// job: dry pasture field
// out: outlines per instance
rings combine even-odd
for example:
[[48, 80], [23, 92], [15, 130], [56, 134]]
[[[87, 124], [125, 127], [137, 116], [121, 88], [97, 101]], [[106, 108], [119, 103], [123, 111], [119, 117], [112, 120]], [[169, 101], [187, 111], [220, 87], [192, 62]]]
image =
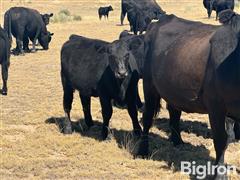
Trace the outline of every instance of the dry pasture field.
[[[41, 12], [52, 12], [56, 14], [63, 9], [68, 9], [71, 14], [81, 15], [82, 20], [62, 23], [50, 23], [48, 29], [55, 34], [48, 51], [40, 51], [22, 56], [12, 56], [9, 77], [9, 93], [7, 97], [0, 96], [0, 118], [1, 122], [0, 135], [0, 179], [7, 179], [191, 179], [195, 178], [180, 173], [180, 161], [195, 161], [199, 164], [204, 164], [215, 159], [215, 152], [213, 144], [207, 115], [183, 113], [181, 125], [183, 140], [187, 143], [183, 146], [175, 147], [168, 141], [169, 130], [168, 125], [168, 114], [164, 106], [159, 116], [151, 130], [151, 156], [146, 160], [133, 158], [129, 151], [133, 150], [136, 144], [131, 138], [131, 132], [132, 128], [131, 121], [126, 110], [115, 109], [110, 123], [112, 139], [108, 141], [100, 142], [100, 136], [102, 119], [100, 105], [97, 98], [92, 98], [92, 114], [96, 125], [88, 131], [77, 132], [66, 136], [60, 133], [59, 125], [64, 115], [62, 104], [62, 90], [60, 76], [60, 48], [70, 35], [74, 34], [111, 41], [117, 39], [120, 32], [129, 27], [125, 19], [125, 26], [119, 26], [120, 20], [120, 0], [21, 0], [1, 0], [0, 6], [0, 23], [3, 24], [3, 13], [12, 6], [25, 6], [37, 9]], [[207, 19], [207, 14], [202, 4], [202, 0], [158, 0], [159, 4], [166, 11], [188, 19], [214, 24], [219, 24], [215, 20], [215, 12], [211, 19]], [[229, 146], [226, 152], [226, 163], [234, 165], [240, 168], [240, 143], [234, 143]], [[78, 95], [76, 91], [71, 115], [74, 120], [83, 122], [83, 112]], [[113, 5], [114, 11], [110, 13], [110, 19], [99, 21], [97, 13], [98, 6]], [[240, 179], [240, 174], [231, 175], [231, 179]], [[240, 13], [239, 5], [235, 10]]]

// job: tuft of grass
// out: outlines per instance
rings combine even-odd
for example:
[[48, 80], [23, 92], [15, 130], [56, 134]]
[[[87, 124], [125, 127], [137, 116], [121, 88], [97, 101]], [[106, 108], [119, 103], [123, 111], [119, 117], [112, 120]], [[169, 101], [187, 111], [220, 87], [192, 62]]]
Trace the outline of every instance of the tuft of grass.
[[71, 14], [69, 10], [67, 9], [63, 9], [59, 11], [59, 14], [65, 14], [66, 16], [70, 16]]
[[83, 18], [79, 15], [74, 14], [72, 15], [71, 16], [71, 12], [67, 9], [63, 9], [61, 10], [55, 15], [54, 16], [51, 20], [51, 22], [56, 23], [64, 23], [74, 21], [81, 21], [82, 19]]
[[74, 15], [73, 18], [74, 21], [81, 21], [82, 19], [83, 18], [79, 15]]

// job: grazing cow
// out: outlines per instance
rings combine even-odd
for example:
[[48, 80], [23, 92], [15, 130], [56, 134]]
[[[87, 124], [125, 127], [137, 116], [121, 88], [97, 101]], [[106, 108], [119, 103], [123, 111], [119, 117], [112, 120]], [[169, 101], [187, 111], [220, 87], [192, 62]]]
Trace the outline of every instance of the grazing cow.
[[228, 9], [232, 9], [233, 11], [234, 7], [234, 0], [203, 0], [203, 4], [206, 9], [207, 9], [208, 17], [209, 19], [211, 16], [212, 10], [216, 11], [216, 21], [218, 18], [218, 14], [222, 11]]
[[107, 7], [100, 7], [98, 10], [99, 17], [100, 21], [103, 15], [106, 19], [106, 16], [108, 18], [110, 10], [111, 11], [113, 11], [113, 9], [111, 5]]
[[53, 13], [49, 13], [51, 14], [42, 14], [41, 13], [42, 19], [45, 25], [48, 25], [50, 21], [50, 19], [53, 15]]
[[121, 25], [123, 25], [123, 22], [126, 15], [130, 9], [135, 8], [136, 8], [142, 11], [146, 11], [144, 13], [148, 15], [151, 19], [158, 19], [161, 15], [165, 14], [165, 10], [164, 12], [155, 0], [122, 0], [121, 3], [121, 18], [120, 16], [121, 21]]
[[73, 94], [74, 90], [78, 90], [82, 104], [86, 124], [90, 128], [93, 124], [92, 117], [90, 112], [91, 96], [99, 97], [102, 109], [103, 124], [102, 131], [102, 138], [106, 139], [108, 135], [108, 129], [109, 121], [112, 115], [112, 109], [111, 100], [113, 99], [117, 101], [126, 101], [128, 108], [128, 112], [131, 117], [135, 134], [140, 135], [141, 131], [141, 128], [138, 122], [136, 104], [136, 90], [139, 77], [138, 76], [138, 69], [134, 57], [131, 52], [131, 43], [130, 45], [123, 41], [119, 40], [109, 43], [104, 41], [91, 39], [75, 35], [72, 35], [68, 41], [63, 46], [61, 52], [61, 75], [64, 94], [63, 101], [64, 110], [66, 115], [64, 133], [68, 134], [72, 132], [71, 125], [70, 114], [73, 98]]
[[136, 36], [138, 32], [139, 31], [141, 35], [142, 34], [144, 30], [145, 32], [147, 28], [149, 24], [150, 24], [152, 19], [151, 19], [145, 11], [142, 11], [142, 10], [135, 7], [136, 8], [132, 8], [128, 10], [127, 11], [127, 17], [130, 24], [130, 30], [132, 33], [133, 31]]
[[49, 43], [51, 39], [51, 34], [49, 34], [42, 18], [42, 17], [39, 12], [33, 9], [31, 9], [23, 7], [13, 7], [6, 11], [6, 12], [4, 16], [4, 30], [8, 32], [8, 36], [11, 41], [11, 33], [16, 39], [16, 54], [23, 54], [24, 45], [28, 41], [26, 40], [31, 39], [33, 42], [33, 47], [32, 51], [35, 52], [36, 50], [35, 46], [36, 46], [37, 39], [45, 51], [49, 48]]
[[1, 90], [1, 94], [3, 95], [7, 95], [7, 84], [8, 74], [8, 70], [10, 63], [10, 43], [7, 34], [2, 28], [0, 25], [0, 63], [2, 67], [1, 69], [2, 73], [3, 86]]
[[154, 115], [158, 113], [160, 105], [159, 101], [162, 97], [168, 104], [168, 108], [170, 116], [171, 138], [175, 145], [182, 143], [179, 127], [179, 122], [182, 111], [208, 114], [212, 131], [214, 145], [216, 152], [216, 164], [224, 163], [224, 153], [228, 143], [228, 136], [225, 129], [225, 119], [228, 115], [239, 122], [240, 116], [240, 60], [240, 41], [239, 37], [240, 31], [240, 16], [231, 10], [225, 10], [220, 13], [219, 18], [223, 26], [216, 26], [185, 20], [172, 15], [164, 16], [156, 23], [152, 23], [149, 27], [145, 36], [146, 59], [148, 60], [144, 65], [143, 81], [145, 101], [145, 110], [143, 114], [143, 134], [139, 148], [138, 155], [144, 155], [148, 154], [148, 140], [149, 130], [152, 124]]

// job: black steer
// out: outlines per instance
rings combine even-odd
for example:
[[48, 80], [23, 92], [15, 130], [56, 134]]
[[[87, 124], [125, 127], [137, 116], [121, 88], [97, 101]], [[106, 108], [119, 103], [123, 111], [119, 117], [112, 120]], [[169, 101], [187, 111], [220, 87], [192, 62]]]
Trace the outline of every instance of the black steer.
[[21, 54], [23, 53], [23, 49], [27, 49], [23, 45], [26, 44], [27, 40], [30, 39], [33, 41], [33, 52], [36, 51], [35, 47], [37, 39], [45, 51], [49, 48], [49, 43], [51, 39], [51, 36], [48, 31], [40, 13], [36, 10], [23, 7], [14, 7], [12, 8], [11, 8], [5, 13], [4, 18], [4, 30], [8, 32], [8, 36], [11, 42], [11, 33], [16, 39], [16, 43], [17, 45], [16, 50], [16, 54]]

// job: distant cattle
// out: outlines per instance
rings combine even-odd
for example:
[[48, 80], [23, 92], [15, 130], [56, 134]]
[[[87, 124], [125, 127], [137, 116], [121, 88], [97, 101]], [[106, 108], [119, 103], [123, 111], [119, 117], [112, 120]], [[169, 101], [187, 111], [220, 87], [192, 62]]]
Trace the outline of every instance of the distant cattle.
[[141, 35], [146, 30], [148, 26], [151, 22], [152, 19], [149, 16], [146, 12], [141, 10], [142, 9], [135, 8], [131, 8], [131, 9], [127, 11], [127, 17], [130, 24], [130, 31], [134, 32], [135, 35], [137, 35], [138, 31]]
[[2, 96], [3, 95], [7, 95], [7, 86], [8, 74], [8, 70], [10, 63], [10, 43], [7, 34], [2, 28], [0, 25], [0, 63], [2, 68], [1, 69], [3, 84], [1, 91]]
[[[216, 153], [216, 165], [224, 164], [224, 154], [228, 144], [228, 135], [225, 129], [226, 116], [230, 116], [236, 122], [240, 123], [240, 78], [239, 74], [240, 64], [240, 41], [239, 37], [240, 29], [240, 16], [229, 9], [222, 11], [219, 15], [219, 20], [224, 26], [216, 26], [187, 20], [171, 15], [164, 16], [157, 22], [150, 25], [144, 39], [145, 43], [146, 60], [144, 65], [143, 82], [145, 101], [145, 108], [143, 116], [143, 135], [139, 147], [138, 155], [146, 155], [148, 152], [148, 140], [149, 130], [152, 125], [154, 116], [159, 112], [160, 106], [160, 99], [163, 98], [168, 104], [171, 132], [171, 139], [175, 145], [183, 143], [180, 133], [179, 123], [182, 111], [189, 113], [202, 113], [208, 114], [212, 131], [214, 145]], [[220, 174], [216, 174], [218, 180], [224, 178]]]
[[45, 51], [49, 48], [49, 43], [51, 39], [51, 33], [48, 32], [45, 24], [40, 13], [36, 10], [23, 7], [13, 7], [6, 11], [6, 12], [4, 16], [4, 27], [5, 31], [7, 31], [9, 39], [11, 40], [11, 35], [13, 35], [16, 39], [16, 54], [22, 54], [24, 53], [23, 49], [27, 50], [26, 44], [27, 44], [29, 38], [33, 43], [33, 47], [32, 51], [35, 52], [36, 50], [35, 46], [36, 46], [37, 39]]
[[51, 14], [41, 14], [42, 18], [43, 21], [45, 25], [48, 25], [50, 21], [50, 18], [53, 17], [53, 13], [49, 13]]
[[98, 10], [99, 19], [101, 20], [102, 16], [107, 17], [108, 18], [110, 10], [111, 11], [113, 11], [113, 9], [111, 5], [107, 7], [100, 7]]
[[121, 25], [123, 25], [123, 23], [125, 16], [131, 8], [136, 8], [143, 12], [143, 10], [145, 14], [152, 19], [157, 19], [163, 14], [165, 14], [165, 10], [164, 12], [155, 0], [139, 0], [141, 1], [135, 0], [122, 0], [121, 3]]
[[99, 40], [91, 39], [75, 35], [72, 35], [68, 41], [63, 46], [61, 52], [61, 75], [63, 90], [64, 91], [63, 102], [64, 109], [66, 116], [64, 125], [65, 127], [63, 132], [67, 134], [72, 133], [70, 116], [70, 112], [72, 107], [73, 95], [74, 90], [79, 90], [80, 98], [82, 103], [85, 120], [88, 127], [92, 126], [93, 122], [90, 110], [91, 96], [99, 97], [102, 109], [103, 124], [102, 131], [102, 138], [106, 140], [108, 133], [108, 129], [109, 121], [112, 115], [112, 105], [111, 103], [112, 99], [120, 102], [125, 101], [128, 107], [128, 112], [132, 120], [134, 132], [139, 136], [141, 132], [141, 128], [138, 122], [136, 103], [136, 90], [139, 77], [138, 76], [138, 69], [134, 57], [131, 52], [131, 44], [128, 44], [124, 41], [118, 40], [111, 43]]
[[219, 13], [224, 10], [229, 9], [233, 10], [234, 8], [234, 0], [203, 0], [203, 4], [206, 9], [207, 9], [208, 17], [209, 19], [211, 16], [211, 14], [213, 10], [216, 11], [216, 21], [218, 17], [218, 15]]

